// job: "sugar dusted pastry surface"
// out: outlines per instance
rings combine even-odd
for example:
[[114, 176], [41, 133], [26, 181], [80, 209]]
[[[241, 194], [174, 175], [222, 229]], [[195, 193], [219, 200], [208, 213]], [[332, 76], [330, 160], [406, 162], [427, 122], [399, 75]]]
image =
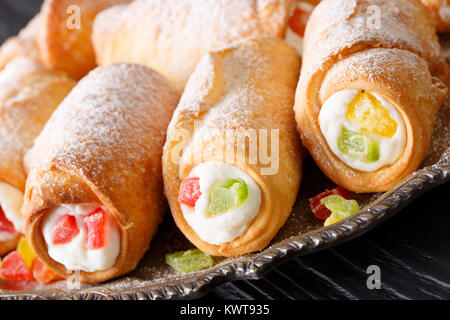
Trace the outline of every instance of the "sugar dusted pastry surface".
[[[96, 179], [109, 169], [106, 164], [115, 162], [120, 159], [119, 163], [114, 164], [121, 168], [138, 167], [142, 153], [151, 152], [154, 145], [162, 145], [165, 136], [161, 134], [151, 136], [149, 140], [138, 138], [147, 134], [151, 122], [155, 130], [164, 130], [162, 124], [171, 112], [171, 108], [165, 108], [166, 102], [173, 103], [174, 92], [170, 86], [158, 86], [159, 83], [168, 83], [163, 77], [156, 73], [150, 73], [154, 80], [149, 82], [149, 71], [140, 66], [127, 64], [119, 64], [114, 67], [114, 72], [105, 72], [100, 68], [93, 71], [90, 77], [79, 83], [54, 113], [35, 143], [40, 147], [30, 150], [25, 159], [30, 168], [34, 163], [40, 166], [51, 166], [51, 162], [55, 159], [62, 160], [73, 165], [86, 167]], [[109, 175], [112, 179], [110, 187], [123, 183], [126, 179], [126, 172]], [[152, 104], [162, 107], [152, 109], [152, 114], [144, 110], [149, 106], [148, 99], [153, 99]], [[45, 153], [45, 161], [39, 162], [40, 155]], [[130, 126], [134, 129], [135, 135], [129, 136]], [[125, 111], [132, 106], [135, 111], [131, 112]], [[147, 94], [156, 90], [158, 94], [151, 95]], [[85, 92], [91, 92], [86, 98]], [[42, 147], [49, 149], [42, 151]], [[128, 77], [131, 72], [133, 77]]]
[[[291, 120], [292, 112], [284, 103], [273, 116], [268, 117], [264, 109], [259, 107], [264, 101], [266, 95], [270, 97], [270, 103], [286, 100], [280, 98], [288, 94], [290, 88], [284, 85], [276, 89], [266, 84], [262, 89], [259, 85], [262, 81], [271, 82], [271, 73], [265, 71], [265, 65], [272, 62], [262, 54], [253, 54], [253, 47], [249, 50], [234, 50], [233, 55], [226, 55], [222, 56], [213, 52], [205, 55], [188, 83], [169, 127], [168, 134], [174, 133], [178, 126], [189, 127], [193, 126], [195, 121], [200, 121], [197, 126], [195, 134], [202, 137], [206, 147], [212, 150], [205, 150], [205, 154], [214, 153], [215, 146], [212, 142], [220, 135], [224, 135], [228, 129], [244, 129], [275, 128], [280, 129], [280, 136], [291, 136], [295, 129]], [[189, 146], [184, 154], [188, 154], [191, 150]], [[224, 86], [216, 91], [214, 86]], [[219, 71], [224, 73], [223, 77], [217, 74]], [[276, 43], [273, 39], [269, 39], [268, 42]], [[219, 100], [217, 95], [224, 95]], [[286, 46], [283, 42], [283, 47], [287, 52]], [[222, 69], [221, 65], [230, 67]], [[222, 58], [224, 62], [218, 63]], [[241, 107], [248, 104], [247, 108]], [[212, 100], [216, 103], [211, 105]], [[264, 80], [257, 78], [261, 76]]]
[[[445, 97], [447, 90], [443, 82], [448, 73], [448, 66], [443, 58], [432, 21], [426, 9], [415, 0], [400, 0], [396, 1], [380, 0], [328, 0], [320, 3], [311, 15], [305, 34], [304, 57], [300, 79], [297, 89], [295, 110], [298, 129], [302, 136], [302, 141], [326, 175], [336, 183], [356, 192], [371, 192], [386, 191], [418, 167], [424, 156], [428, 146], [434, 125], [436, 115]], [[358, 89], [377, 93], [393, 103], [404, 119], [407, 133], [407, 141], [405, 150], [396, 162], [374, 172], [362, 172], [345, 165], [332, 153], [322, 135], [317, 121], [321, 106], [333, 93], [345, 89]]]
[[10, 62], [0, 74], [0, 150], [0, 179], [13, 185], [23, 191], [25, 184], [25, 174], [22, 159], [26, 151], [32, 147], [33, 142], [57, 106], [69, 92], [76, 83], [68, 78], [64, 74], [47, 70], [42, 66], [26, 58], [17, 58]]
[[26, 27], [21, 30], [17, 36], [12, 37], [8, 39], [1, 45], [0, 50], [0, 71], [12, 60], [18, 57], [26, 57], [34, 61], [39, 62], [41, 61], [41, 55], [39, 50], [39, 46], [37, 36], [41, 28], [41, 15], [37, 14], [27, 25]]
[[[120, 27], [126, 29], [137, 28], [145, 33], [141, 35], [150, 35], [158, 29], [162, 45], [165, 39], [173, 38], [172, 46], [179, 40], [181, 41], [177, 44], [189, 48], [217, 49], [245, 37], [257, 36], [263, 34], [269, 35], [274, 32], [280, 36], [284, 33], [283, 25], [287, 19], [292, 1], [285, 0], [153, 0], [138, 0], [129, 5], [116, 6], [103, 12], [96, 26], [98, 33], [107, 33]], [[120, 14], [119, 19], [102, 23], [102, 19], [115, 14]], [[156, 18], [149, 23], [143, 24], [149, 17]], [[175, 27], [177, 32], [169, 27]], [[270, 20], [266, 20], [270, 16]]]
[[[301, 162], [300, 143], [296, 134], [292, 111], [293, 95], [298, 79], [300, 60], [296, 51], [283, 40], [278, 38], [262, 38], [243, 41], [230, 48], [205, 54], [189, 81], [169, 127], [163, 158], [163, 168], [166, 194], [176, 223], [190, 241], [203, 251], [213, 255], [228, 256], [246, 253], [260, 249], [266, 246], [286, 220], [290, 213], [297, 193], [301, 176]], [[220, 161], [237, 167], [248, 174], [260, 186], [262, 198], [260, 210], [244, 233], [232, 241], [217, 245], [213, 245], [203, 241], [187, 223], [183, 216], [177, 199], [181, 182], [186, 178], [193, 167], [206, 161]], [[255, 143], [239, 144], [238, 139], [246, 136], [248, 131], [258, 134], [268, 132], [267, 145], [260, 139]], [[174, 161], [180, 132], [187, 132], [189, 137], [179, 161]], [[256, 155], [254, 147], [260, 152], [267, 149], [273, 155], [272, 159], [256, 161], [249, 160], [251, 154]], [[225, 149], [244, 148], [248, 157], [224, 157]], [[228, 131], [237, 139], [231, 142], [224, 139]]]
[[29, 173], [24, 205], [22, 211], [26, 220], [26, 233], [36, 254], [61, 276], [70, 276], [66, 268], [49, 257], [41, 232], [40, 223], [47, 213], [59, 205], [71, 203], [100, 203], [115, 217], [121, 233], [121, 249], [113, 266], [107, 269], [81, 273], [82, 281], [90, 283], [108, 280], [133, 270], [149, 247], [150, 242], [160, 223], [166, 207], [162, 190], [161, 157], [167, 125], [179, 99], [179, 93], [165, 78], [145, 66], [134, 64], [121, 63], [98, 67], [83, 78], [53, 114], [25, 158]]
[[93, 42], [99, 64], [123, 61], [141, 63], [151, 67], [160, 72], [179, 87], [183, 87], [203, 54], [211, 50], [216, 50], [227, 46], [241, 39], [262, 36], [273, 36], [284, 37], [287, 21], [293, 4], [293, 0], [141, 0], [137, 0], [127, 6], [117, 6], [104, 11], [97, 18], [94, 25]]
[[89, 71], [96, 67], [94, 51], [91, 43], [92, 26], [95, 18], [98, 13], [107, 8], [122, 3], [130, 2], [132, 0], [46, 0], [43, 4], [41, 11], [42, 20], [42, 24], [36, 39], [39, 45], [40, 55], [43, 63], [48, 67], [54, 70], [61, 70], [66, 72], [73, 78], [78, 80], [85, 76]]
[[[338, 54], [345, 53], [361, 49], [357, 44], [367, 44], [372, 47], [386, 47], [404, 49], [414, 52], [427, 61], [432, 72], [445, 77], [447, 69], [443, 62], [440, 49], [431, 19], [428, 15], [424, 15], [421, 7], [417, 8], [416, 0], [400, 0], [396, 1], [388, 0], [377, 1], [376, 6], [370, 0], [339, 0], [337, 1], [326, 1], [319, 4], [313, 12], [311, 20], [315, 20], [307, 30], [306, 34], [308, 38], [307, 42], [314, 42], [313, 52], [306, 54], [303, 64], [305, 74], [314, 73]], [[308, 51], [310, 47], [306, 46], [303, 50]]]

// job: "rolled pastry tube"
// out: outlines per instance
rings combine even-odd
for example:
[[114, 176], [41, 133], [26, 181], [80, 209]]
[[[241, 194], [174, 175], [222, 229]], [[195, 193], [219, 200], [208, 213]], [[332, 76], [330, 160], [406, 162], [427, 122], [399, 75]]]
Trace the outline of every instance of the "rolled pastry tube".
[[166, 209], [161, 176], [161, 159], [166, 129], [179, 98], [179, 93], [165, 78], [145, 66], [130, 64], [111, 64], [94, 70], [81, 80], [55, 112], [25, 158], [29, 172], [22, 211], [24, 216], [26, 233], [32, 248], [41, 261], [57, 274], [66, 278], [75, 272], [75, 280], [87, 283], [104, 281], [133, 270], [146, 251]]
[[4, 69], [9, 62], [18, 57], [25, 57], [30, 59], [36, 62], [42, 62], [38, 44], [37, 39], [42, 24], [41, 21], [41, 16], [42, 15], [38, 14], [28, 23], [26, 27], [21, 30], [17, 36], [11, 37], [4, 42], [0, 49], [0, 70]]
[[[179, 88], [184, 88], [189, 77], [204, 54], [212, 50], [216, 50], [229, 46], [234, 42], [244, 39], [264, 36], [285, 37], [297, 48], [301, 48], [301, 41], [289, 27], [289, 21], [297, 4], [296, 0], [231, 0], [227, 1], [205, 0], [138, 0], [128, 4], [115, 6], [104, 11], [97, 16], [94, 23], [92, 38], [96, 55], [97, 63], [101, 65], [113, 62], [132, 62], [146, 65], [156, 70], [165, 76]], [[307, 7], [312, 9], [312, 4], [306, 3]], [[287, 30], [291, 31], [288, 37]]]
[[296, 94], [295, 113], [302, 141], [324, 173], [337, 184], [354, 192], [381, 192], [389, 189], [418, 168], [427, 150], [434, 127], [436, 115], [448, 91], [442, 81], [448, 75], [448, 67], [443, 59], [432, 22], [424, 7], [417, 1], [354, 0], [350, 1], [327, 0], [321, 2], [314, 11], [308, 23], [305, 36], [305, 51], [301, 74]]
[[91, 40], [92, 26], [95, 18], [98, 13], [105, 9], [118, 4], [129, 2], [131, 0], [46, 0], [42, 7], [43, 24], [41, 33], [39, 36], [39, 44], [43, 62], [47, 66], [53, 69], [66, 71], [72, 78], [79, 79], [86, 75], [89, 71], [96, 67], [95, 56]]
[[[427, 8], [432, 17], [438, 32], [450, 32], [450, 4], [448, 0], [420, 0]], [[319, 0], [306, 0], [309, 4], [316, 5], [321, 1]], [[301, 0], [297, 2], [302, 2]]]
[[95, 58], [91, 40], [92, 27], [94, 19], [99, 12], [113, 5], [129, 2], [131, 0], [45, 0], [39, 13], [17, 37], [10, 38], [0, 49], [0, 69], [10, 60], [17, 56], [25, 56], [41, 63], [53, 70], [66, 71], [73, 79], [79, 79], [86, 75], [90, 70], [96, 67]]
[[54, 110], [74, 86], [75, 82], [62, 73], [50, 71], [29, 59], [21, 57], [12, 60], [0, 74], [0, 147], [2, 151], [0, 155], [0, 256], [15, 248], [20, 235], [24, 230], [24, 224], [20, 211], [23, 201], [23, 195], [25, 187], [26, 174], [23, 162], [23, 157], [28, 149], [32, 147], [33, 141], [42, 129]]
[[163, 155], [163, 174], [165, 185], [165, 193], [177, 226], [192, 243], [206, 253], [218, 256], [233, 256], [258, 250], [267, 246], [288, 218], [296, 198], [300, 183], [302, 158], [292, 110], [295, 89], [300, 66], [300, 59], [294, 49], [281, 39], [273, 38], [262, 38], [244, 41], [235, 46], [206, 54], [190, 78], [170, 125]]

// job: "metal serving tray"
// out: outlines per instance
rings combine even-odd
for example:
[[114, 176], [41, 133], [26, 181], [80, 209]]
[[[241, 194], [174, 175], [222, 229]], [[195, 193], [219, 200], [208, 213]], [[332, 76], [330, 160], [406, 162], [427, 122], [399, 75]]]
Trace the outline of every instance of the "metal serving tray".
[[[124, 277], [100, 284], [78, 286], [70, 282], [62, 281], [43, 286], [35, 282], [8, 281], [0, 280], [0, 299], [174, 299], [199, 297], [212, 288], [224, 282], [240, 279], [259, 279], [278, 265], [294, 257], [322, 250], [359, 236], [370, 230], [392, 216], [409, 203], [427, 191], [450, 180], [450, 99], [448, 99], [441, 110], [429, 150], [420, 170], [412, 174], [391, 190], [385, 193], [359, 195], [351, 194], [361, 204], [362, 210], [357, 214], [339, 223], [323, 228], [321, 222], [314, 218], [309, 207], [308, 199], [328, 188], [335, 186], [322, 174], [309, 156], [305, 161], [302, 184], [298, 199], [291, 216], [267, 249], [262, 251], [242, 256], [223, 259], [210, 269], [185, 275], [178, 274], [165, 264], [164, 257], [166, 253], [192, 248], [192, 246], [177, 229], [169, 213], [167, 215], [152, 243], [150, 249], [135, 271]], [[445, 56], [450, 58], [450, 38], [442, 36], [441, 40]]]

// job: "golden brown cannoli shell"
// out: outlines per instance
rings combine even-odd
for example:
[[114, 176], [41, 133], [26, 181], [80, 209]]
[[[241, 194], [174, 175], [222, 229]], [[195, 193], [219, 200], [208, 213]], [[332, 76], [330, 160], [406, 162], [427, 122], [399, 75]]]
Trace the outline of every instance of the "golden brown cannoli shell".
[[[55, 70], [61, 70], [66, 71], [72, 78], [79, 79], [86, 75], [89, 71], [96, 67], [95, 57], [91, 40], [92, 26], [95, 18], [98, 13], [107, 8], [117, 4], [129, 2], [131, 0], [46, 0], [41, 8], [42, 22], [41, 32], [39, 35], [39, 44], [41, 55], [41, 59], [46, 66]], [[78, 11], [80, 25], [76, 27]], [[67, 13], [70, 8], [74, 9]]]
[[42, 262], [58, 275], [67, 278], [72, 272], [49, 257], [42, 233], [42, 220], [49, 211], [61, 204], [74, 203], [97, 203], [104, 206], [116, 218], [121, 234], [121, 248], [115, 263], [111, 268], [92, 272], [80, 272], [79, 281], [90, 283], [104, 281], [132, 271], [149, 247], [150, 240], [155, 233], [166, 209], [161, 176], [161, 158], [166, 129], [179, 98], [179, 93], [165, 78], [145, 66], [130, 64], [111, 64], [94, 70], [79, 83], [54, 113], [25, 159], [30, 172], [27, 182], [24, 205], [22, 209], [25, 219], [26, 234], [33, 249]]
[[41, 26], [41, 16], [42, 15], [38, 14], [28, 23], [26, 27], [21, 30], [18, 35], [10, 38], [6, 40], [0, 48], [0, 70], [4, 69], [9, 62], [17, 57], [24, 57], [28, 58], [37, 62], [42, 62], [38, 43], [37, 41]]
[[[64, 73], [51, 71], [29, 59], [23, 57], [12, 60], [0, 74], [0, 150], [0, 181], [11, 185], [23, 192], [25, 188], [26, 173], [24, 168], [23, 159], [25, 154], [33, 144], [33, 140], [37, 137], [54, 110], [75, 85], [75, 81], [67, 77]], [[19, 236], [14, 240], [0, 244], [0, 255], [15, 248]]]
[[201, 58], [206, 52], [226, 47], [237, 41], [247, 38], [265, 36], [284, 37], [294, 0], [230, 0], [226, 1], [192, 0], [181, 1], [177, 0], [138, 0], [126, 5], [120, 5], [106, 10], [96, 17], [92, 37], [98, 65], [114, 62], [132, 62], [147, 65], [164, 75], [179, 88], [182, 89]]
[[19, 56], [25, 56], [43, 64], [52, 70], [65, 71], [74, 79], [80, 79], [96, 66], [94, 53], [91, 40], [92, 26], [96, 15], [103, 10], [114, 5], [131, 1], [132, 0], [45, 0], [39, 13], [16, 37], [12, 37], [5, 42], [0, 49], [0, 70], [12, 59]]
[[[321, 2], [315, 9], [307, 26], [305, 37], [305, 49], [302, 70], [296, 95], [295, 114], [303, 144], [308, 149], [318, 165], [327, 176], [337, 184], [354, 192], [379, 192], [388, 190], [417, 168], [420, 164], [427, 150], [434, 127], [436, 116], [448, 91], [443, 82], [448, 76], [448, 66], [443, 59], [433, 24], [425, 8], [416, 0], [387, 1], [383, 0], [359, 0], [348, 2], [340, 0], [327, 0]], [[362, 172], [348, 166], [337, 158], [331, 150], [321, 132], [318, 121], [321, 106], [332, 94], [345, 89], [356, 89], [372, 91], [384, 97], [394, 105], [403, 117], [405, 123], [407, 138], [405, 150], [397, 161], [374, 172]], [[368, 7], [377, 5], [381, 13], [379, 28], [373, 28], [367, 23], [373, 13]], [[329, 17], [328, 12], [336, 13]]]
[[[281, 39], [273, 38], [261, 38], [256, 40], [247, 40], [232, 47], [209, 53], [204, 56], [190, 79], [172, 120], [163, 154], [163, 173], [165, 185], [165, 192], [175, 221], [178, 227], [193, 244], [206, 253], [218, 256], [231, 256], [248, 253], [266, 247], [286, 221], [291, 211], [296, 198], [300, 183], [302, 158], [292, 110], [294, 96], [300, 65], [300, 58], [293, 48]], [[207, 161], [220, 161], [236, 166], [251, 176], [260, 188], [262, 196], [260, 211], [243, 234], [232, 241], [219, 245], [213, 245], [203, 241], [185, 220], [177, 199], [180, 185], [195, 165]], [[259, 161], [253, 165], [249, 159], [249, 144], [245, 143], [246, 159], [235, 156], [233, 160], [223, 157], [224, 148], [240, 148], [236, 140], [234, 146], [227, 145], [223, 139], [229, 130], [250, 130], [279, 129], [279, 167], [275, 174], [263, 174], [261, 168], [266, 166]], [[176, 162], [180, 144], [180, 134], [187, 131], [190, 136], [180, 154], [181, 160]], [[268, 138], [268, 150], [273, 141]], [[258, 140], [258, 149], [262, 148], [260, 140]], [[204, 154], [201, 159], [195, 157], [200, 154]]]

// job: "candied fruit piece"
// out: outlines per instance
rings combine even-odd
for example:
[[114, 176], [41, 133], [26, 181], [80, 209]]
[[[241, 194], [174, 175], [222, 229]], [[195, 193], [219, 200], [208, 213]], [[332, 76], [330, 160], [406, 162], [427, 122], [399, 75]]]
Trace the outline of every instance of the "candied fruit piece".
[[327, 190], [319, 194], [313, 198], [309, 199], [310, 205], [313, 213], [315, 217], [322, 220], [326, 220], [331, 214], [332, 212], [325, 205], [321, 203], [321, 199], [331, 195], [339, 195], [343, 197], [345, 199], [349, 200], [351, 199], [346, 190], [341, 187], [337, 187], [337, 188], [331, 190]]
[[13, 251], [6, 256], [3, 260], [0, 270], [0, 277], [7, 280], [33, 280], [33, 276], [30, 270], [28, 269], [19, 252]]
[[212, 192], [210, 196], [208, 207], [208, 216], [216, 216], [227, 212], [238, 207], [247, 199], [248, 195], [248, 187], [244, 180], [240, 179], [229, 179], [222, 185], [215, 188]]
[[191, 272], [202, 270], [213, 266], [214, 262], [213, 258], [209, 255], [203, 252], [198, 249], [193, 249], [185, 251], [181, 251], [166, 255], [166, 263], [170, 265], [171, 267], [177, 271], [186, 273]]
[[320, 202], [328, 208], [332, 213], [326, 220], [324, 224], [326, 226], [340, 221], [358, 212], [360, 208], [356, 200], [348, 200], [338, 195], [330, 195], [320, 200]]
[[379, 160], [380, 156], [379, 148], [376, 142], [372, 139], [364, 134], [357, 132], [349, 130], [344, 127], [341, 132], [338, 138], [338, 147], [340, 151], [344, 153], [353, 158], [358, 159], [366, 163], [370, 163], [375, 162]]
[[36, 257], [33, 261], [32, 266], [32, 273], [34, 278], [38, 281], [44, 284], [47, 284], [55, 281], [62, 280], [63, 278], [59, 276], [49, 269]]
[[392, 138], [397, 130], [398, 125], [396, 121], [390, 117], [388, 110], [382, 106], [381, 102], [374, 96], [368, 92], [359, 92], [355, 97], [348, 107], [346, 114], [347, 119], [358, 124], [362, 130], [388, 138]]
[[208, 216], [216, 216], [224, 213], [234, 208], [236, 200], [233, 191], [229, 189], [221, 187], [217, 187], [211, 194], [210, 199], [208, 206]]
[[189, 206], [194, 207], [196, 202], [201, 195], [200, 187], [199, 182], [199, 178], [197, 177], [193, 177], [195, 178], [188, 178], [184, 180], [180, 187], [178, 199], [178, 202]]
[[14, 226], [11, 221], [9, 221], [6, 217], [2, 208], [0, 206], [0, 231], [12, 233], [15, 233], [16, 231]]
[[21, 256], [27, 267], [30, 269], [32, 265], [35, 255], [30, 246], [26, 238], [25, 237], [21, 237], [18, 244], [17, 249], [17, 250]]
[[91, 250], [95, 250], [104, 247], [105, 243], [105, 213], [102, 208], [98, 208], [90, 213], [84, 218], [84, 222], [86, 230], [86, 238], [85, 245], [87, 249]]
[[233, 192], [236, 197], [236, 207], [240, 206], [247, 198], [248, 196], [248, 187], [244, 180], [240, 179], [230, 179], [221, 187], [228, 188], [233, 191]]
[[70, 242], [75, 236], [79, 234], [79, 229], [77, 225], [76, 219], [73, 215], [66, 214], [61, 216], [54, 227], [53, 233], [53, 244], [64, 244]]
[[296, 8], [292, 16], [289, 21], [289, 27], [299, 36], [303, 38], [307, 23], [312, 12], [304, 10], [300, 8]]

